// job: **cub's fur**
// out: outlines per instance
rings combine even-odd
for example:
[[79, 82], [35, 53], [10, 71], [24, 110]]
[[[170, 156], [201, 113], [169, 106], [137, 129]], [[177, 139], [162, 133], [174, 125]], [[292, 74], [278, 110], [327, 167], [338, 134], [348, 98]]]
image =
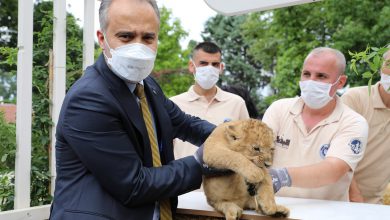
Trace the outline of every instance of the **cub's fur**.
[[[206, 195], [208, 203], [217, 210], [223, 213], [228, 220], [238, 219], [241, 216], [243, 209], [253, 209], [260, 213], [267, 215], [285, 217], [289, 216], [289, 209], [280, 205], [276, 205], [271, 177], [266, 168], [272, 164], [273, 150], [273, 132], [267, 125], [258, 120], [251, 119], [224, 123], [218, 126], [212, 133], [206, 141], [204, 145], [204, 162], [211, 167], [222, 169], [229, 169], [235, 172], [233, 174], [221, 176], [204, 176], [203, 183], [204, 191]], [[250, 190], [254, 191], [255, 196], [249, 195]]]

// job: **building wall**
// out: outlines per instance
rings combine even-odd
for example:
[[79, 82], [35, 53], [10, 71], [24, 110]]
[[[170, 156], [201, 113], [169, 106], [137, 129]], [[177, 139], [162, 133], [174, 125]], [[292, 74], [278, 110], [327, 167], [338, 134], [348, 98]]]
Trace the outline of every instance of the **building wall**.
[[5, 120], [9, 123], [15, 123], [16, 121], [16, 105], [14, 104], [0, 104], [0, 111], [4, 112]]

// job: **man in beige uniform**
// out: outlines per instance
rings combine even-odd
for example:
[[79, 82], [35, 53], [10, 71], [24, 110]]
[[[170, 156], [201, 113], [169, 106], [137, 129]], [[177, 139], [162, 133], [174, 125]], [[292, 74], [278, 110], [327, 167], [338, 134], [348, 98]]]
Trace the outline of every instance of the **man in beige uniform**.
[[[282, 196], [332, 200], [349, 201], [348, 189], [352, 179], [354, 169], [363, 156], [367, 139], [368, 127], [366, 120], [361, 116], [342, 103], [336, 94], [337, 89], [341, 89], [346, 82], [345, 69], [345, 59], [343, 54], [337, 50], [329, 48], [315, 48], [305, 59], [302, 70], [300, 83], [301, 97], [282, 99], [275, 102], [266, 110], [263, 120], [274, 130], [276, 140], [273, 168], [269, 169], [273, 179], [275, 192], [280, 189], [277, 195]], [[292, 186], [282, 188], [284, 186]]]
[[[221, 90], [216, 84], [223, 69], [223, 64], [221, 61], [221, 50], [217, 45], [211, 42], [202, 42], [195, 47], [192, 54], [192, 58], [189, 62], [188, 67], [189, 71], [194, 74], [195, 82], [193, 86], [186, 92], [170, 98], [180, 107], [180, 109], [188, 114], [193, 115], [217, 125], [227, 121], [233, 120], [248, 119], [249, 115], [244, 101], [240, 96]], [[174, 144], [174, 153], [176, 159], [191, 155], [199, 148], [193, 145], [188, 142], [184, 142], [178, 139], [175, 139]]]
[[358, 87], [350, 89], [342, 96], [343, 102], [360, 114], [369, 122], [369, 133], [367, 146], [364, 157], [357, 167], [354, 176], [355, 181], [351, 184], [350, 191], [350, 200], [356, 202], [382, 203], [382, 197], [387, 186], [390, 180], [390, 96], [390, 68], [386, 65], [390, 65], [390, 50], [384, 54], [385, 61], [382, 67], [381, 74], [381, 81], [372, 86], [370, 96], [367, 86]]

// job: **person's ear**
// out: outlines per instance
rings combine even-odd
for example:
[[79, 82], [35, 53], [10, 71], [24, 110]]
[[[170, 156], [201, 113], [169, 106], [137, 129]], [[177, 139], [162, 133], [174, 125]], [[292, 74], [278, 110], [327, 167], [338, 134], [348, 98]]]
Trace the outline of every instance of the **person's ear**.
[[193, 62], [191, 58], [188, 63], [188, 68], [189, 72], [192, 72], [190, 73], [195, 74], [196, 70], [194, 62]]
[[99, 43], [101, 49], [104, 51], [105, 47], [105, 43], [104, 36], [103, 32], [101, 30], [97, 30], [96, 34], [97, 34], [98, 43]]
[[222, 74], [225, 68], [225, 63], [223, 62], [221, 62], [220, 67], [220, 72], [221, 70], [220, 74]]
[[337, 89], [342, 89], [346, 83], [347, 82], [347, 78], [349, 78], [344, 74], [340, 76], [339, 82], [337, 86]]

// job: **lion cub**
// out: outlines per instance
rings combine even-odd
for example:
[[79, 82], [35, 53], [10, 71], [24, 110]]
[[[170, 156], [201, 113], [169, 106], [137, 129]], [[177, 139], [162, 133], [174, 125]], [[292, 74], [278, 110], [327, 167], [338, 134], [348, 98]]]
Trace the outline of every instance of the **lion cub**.
[[[224, 123], [218, 126], [207, 139], [204, 145], [204, 162], [211, 167], [222, 169], [229, 169], [235, 172], [233, 174], [221, 176], [204, 176], [203, 182], [204, 190], [208, 203], [216, 209], [224, 214], [227, 220], [239, 219], [244, 209], [253, 209], [262, 214], [281, 217], [288, 217], [289, 213], [289, 209], [280, 205], [276, 205], [271, 177], [268, 173], [266, 167], [272, 165], [273, 149], [273, 132], [267, 125], [259, 120], [251, 119]], [[251, 190], [254, 191], [252, 195], [248, 194]]]

